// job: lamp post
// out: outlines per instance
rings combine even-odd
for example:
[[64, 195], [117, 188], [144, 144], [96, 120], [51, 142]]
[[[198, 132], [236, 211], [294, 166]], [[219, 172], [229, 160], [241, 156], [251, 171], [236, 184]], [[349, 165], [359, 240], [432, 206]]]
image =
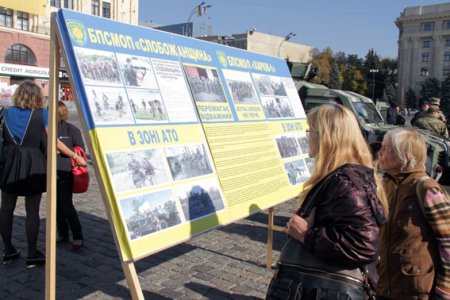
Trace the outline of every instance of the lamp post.
[[291, 38], [297, 35], [295, 34], [297, 33], [289, 32], [291, 33], [287, 34], [281, 42], [278, 49], [278, 53], [277, 57], [280, 57], [280, 52], [282, 44], [287, 41]]
[[209, 5], [204, 6], [205, 4], [205, 2], [204, 1], [199, 4], [200, 5], [195, 6], [191, 12], [190, 12], [186, 25], [186, 31], [185, 29], [186, 36], [192, 36], [192, 32], [189, 31], [189, 24], [192, 17], [195, 13], [197, 10], [198, 9], [201, 13], [201, 9], [204, 8], [209, 8], [213, 6]]
[[375, 103], [376, 102], [374, 97], [375, 85], [375, 73], [378, 73], [379, 70], [377, 69], [370, 69], [369, 72], [372, 73], [372, 99]]

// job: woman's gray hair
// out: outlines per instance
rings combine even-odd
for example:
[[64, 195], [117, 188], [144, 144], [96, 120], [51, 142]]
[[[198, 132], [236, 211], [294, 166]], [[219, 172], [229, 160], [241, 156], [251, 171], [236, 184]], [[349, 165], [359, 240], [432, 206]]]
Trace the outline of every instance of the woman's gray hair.
[[394, 155], [398, 160], [401, 166], [399, 171], [407, 172], [419, 166], [425, 169], [425, 164], [427, 157], [427, 147], [425, 141], [418, 131], [412, 128], [406, 128], [402, 127], [391, 130], [386, 133], [384, 140], [389, 140], [394, 151]]

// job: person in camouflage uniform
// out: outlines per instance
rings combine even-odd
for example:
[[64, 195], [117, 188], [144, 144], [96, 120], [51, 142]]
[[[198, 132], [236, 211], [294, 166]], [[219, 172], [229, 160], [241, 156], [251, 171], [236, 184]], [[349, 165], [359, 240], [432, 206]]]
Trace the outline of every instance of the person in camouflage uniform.
[[429, 99], [430, 107], [436, 107], [438, 110], [438, 118], [446, 124], [447, 124], [447, 121], [445, 116], [442, 111], [441, 112], [439, 105], [440, 107], [440, 98], [434, 97], [433, 97]]
[[434, 106], [430, 106], [425, 116], [419, 119], [415, 122], [415, 126], [419, 128], [427, 130], [435, 134], [445, 138], [449, 138], [447, 127], [447, 125], [440, 119], [439, 114], [440, 111], [438, 107]]
[[412, 118], [410, 122], [412, 126], [415, 126], [415, 122], [419, 119], [425, 116], [426, 115], [428, 110], [430, 106], [430, 102], [428, 100], [424, 100], [421, 107], [421, 110], [415, 114], [413, 118]]

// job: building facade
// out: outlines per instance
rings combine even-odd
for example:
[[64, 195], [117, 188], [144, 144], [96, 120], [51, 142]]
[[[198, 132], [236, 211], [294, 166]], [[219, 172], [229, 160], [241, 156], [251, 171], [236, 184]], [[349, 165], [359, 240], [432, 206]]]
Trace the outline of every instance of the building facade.
[[[48, 96], [48, 88], [50, 53], [50, 19], [51, 13], [56, 11], [60, 8], [72, 9], [83, 13], [112, 19], [121, 22], [136, 25], [138, 24], [138, 14], [139, 0], [37, 0], [29, 1], [17, 0], [15, 1], [3, 1], [5, 6], [0, 8], [0, 87], [17, 84], [26, 79], [33, 79], [43, 87], [44, 94]], [[72, 95], [70, 86], [66, 78], [61, 80], [60, 98], [64, 100], [70, 100]]]
[[400, 103], [406, 103], [406, 93], [410, 87], [419, 95], [421, 83], [427, 78], [431, 77], [441, 81], [450, 73], [450, 3], [433, 5], [410, 7], [405, 8], [395, 22], [399, 30], [398, 51], [398, 92]]
[[242, 34], [234, 34], [230, 36], [213, 36], [199, 37], [199, 39], [205, 40], [233, 47], [238, 48], [257, 53], [271, 56], [283, 58], [291, 62], [307, 63], [311, 61], [313, 54], [313, 47], [290, 42], [288, 38], [254, 31], [249, 31]]

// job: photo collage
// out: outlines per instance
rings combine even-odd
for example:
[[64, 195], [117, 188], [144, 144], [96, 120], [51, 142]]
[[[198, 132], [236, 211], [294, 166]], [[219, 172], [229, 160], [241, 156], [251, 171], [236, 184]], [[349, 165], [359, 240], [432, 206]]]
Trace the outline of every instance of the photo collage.
[[[161, 149], [130, 150], [110, 152], [105, 155], [108, 170], [116, 197], [119, 193], [118, 201], [128, 233], [129, 239], [133, 240], [180, 224], [198, 219], [215, 213], [225, 208], [224, 202], [219, 183], [215, 178], [211, 158], [204, 144], [188, 144], [184, 145], [171, 146]], [[141, 190], [144, 193], [134, 196], [121, 198], [120, 194]], [[167, 186], [175, 182], [174, 189]]]
[[309, 146], [307, 138], [305, 134], [293, 134], [291, 135], [282, 135], [276, 137], [276, 144], [285, 168], [290, 184], [294, 186], [305, 182], [311, 175], [312, 168], [314, 163], [313, 159], [307, 156], [309, 153]]

